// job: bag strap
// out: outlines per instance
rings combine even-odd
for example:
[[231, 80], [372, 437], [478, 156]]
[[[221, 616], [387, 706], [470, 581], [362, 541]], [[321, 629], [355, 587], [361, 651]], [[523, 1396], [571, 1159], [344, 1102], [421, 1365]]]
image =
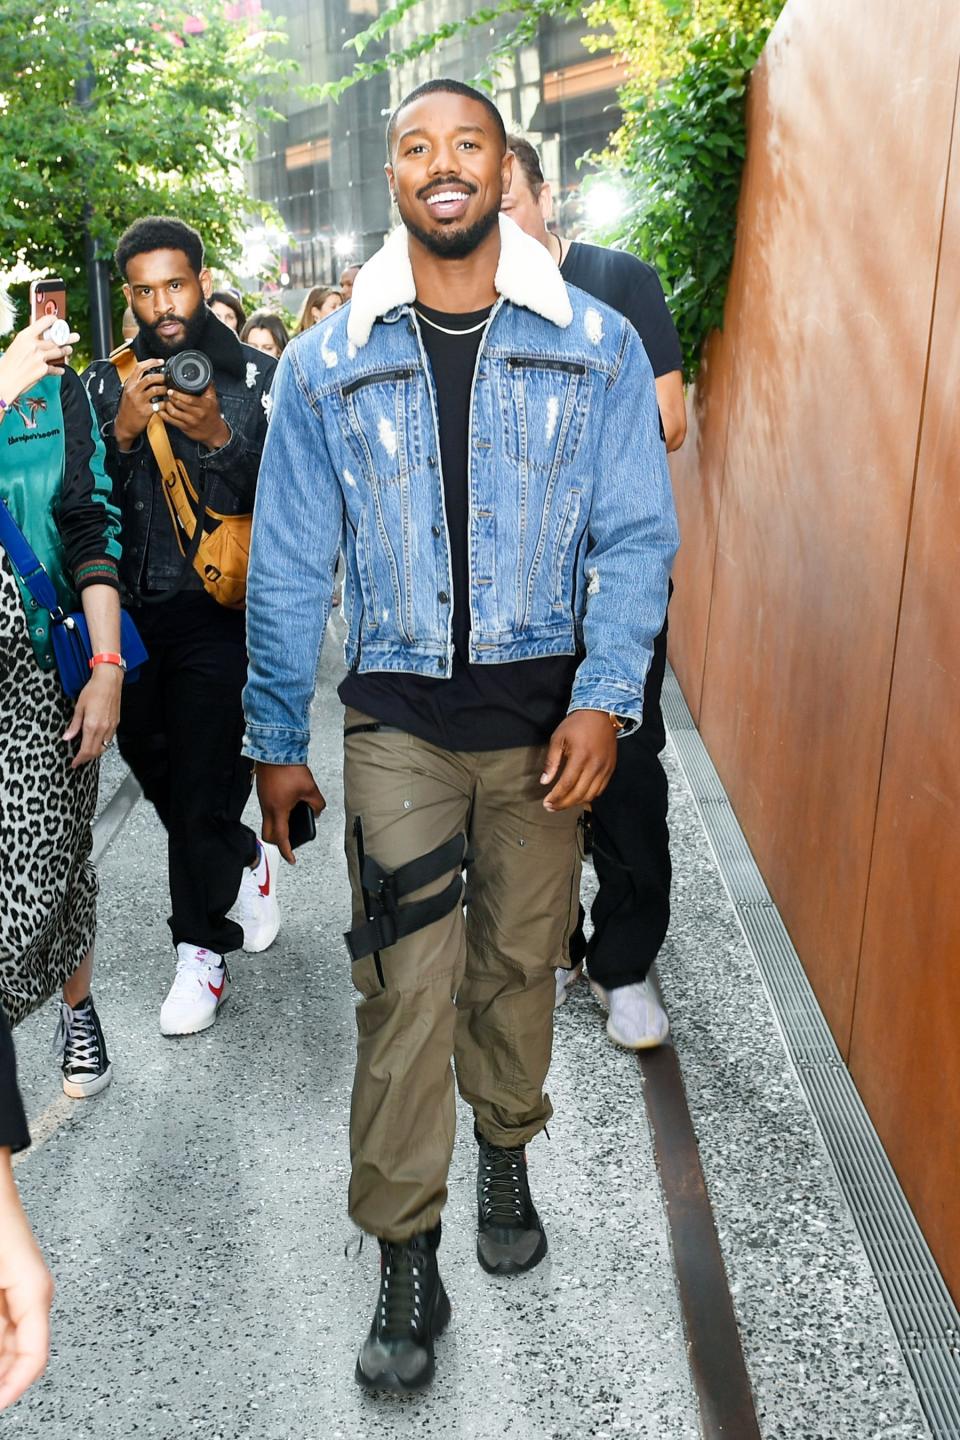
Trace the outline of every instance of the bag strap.
[[0, 496], [0, 543], [6, 551], [11, 562], [35, 602], [51, 613], [55, 620], [63, 618], [57, 594], [52, 581], [8, 509], [6, 502]]
[[[163, 479], [175, 475], [180, 484], [179, 466], [173, 452], [165, 425], [159, 415], [155, 414], [150, 417], [146, 429], [147, 437]], [[136, 367], [137, 362], [131, 342], [114, 350], [108, 358], [116, 368], [122, 385], [131, 377]]]
[[[194, 568], [194, 563], [203, 535], [205, 475], [202, 468], [197, 497], [197, 513], [193, 516], [183, 482], [180, 463], [174, 455], [165, 424], [157, 413], [148, 420], [146, 434], [161, 475], [161, 488], [178, 544], [184, 559], [184, 564], [173, 586], [168, 590], [153, 596], [138, 595], [139, 604], [156, 604], [167, 600], [183, 590]], [[132, 341], [114, 350], [108, 358], [115, 367], [123, 386], [132, 375], [137, 363], [132, 347]], [[188, 548], [184, 550], [180, 538], [178, 525], [188, 536]], [[192, 533], [188, 526], [192, 520]]]

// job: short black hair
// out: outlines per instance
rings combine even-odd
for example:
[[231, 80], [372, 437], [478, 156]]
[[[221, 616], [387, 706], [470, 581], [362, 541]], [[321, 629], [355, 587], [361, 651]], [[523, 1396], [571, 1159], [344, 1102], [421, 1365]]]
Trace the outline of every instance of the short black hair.
[[451, 78], [437, 78], [425, 82], [417, 87], [402, 99], [393, 111], [387, 124], [386, 137], [388, 159], [392, 157], [392, 148], [397, 119], [402, 110], [423, 96], [434, 93], [448, 93], [460, 95], [480, 103], [484, 106], [495, 123], [495, 128], [501, 139], [505, 151], [507, 147], [506, 131], [502, 116], [490, 97], [474, 87]]
[[515, 156], [535, 200], [539, 199], [540, 194], [546, 183], [539, 154], [531, 142], [519, 134], [510, 134], [507, 138], [508, 148]]
[[184, 222], [173, 217], [159, 216], [147, 216], [133, 222], [120, 237], [115, 252], [115, 262], [119, 272], [126, 278], [128, 262], [138, 255], [164, 249], [184, 251], [194, 273], [199, 275], [204, 267], [204, 247], [200, 234]]

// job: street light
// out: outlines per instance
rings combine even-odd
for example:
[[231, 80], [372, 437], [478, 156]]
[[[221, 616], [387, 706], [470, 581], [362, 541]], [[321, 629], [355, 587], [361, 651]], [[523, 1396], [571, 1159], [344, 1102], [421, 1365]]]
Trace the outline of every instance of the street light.
[[344, 259], [350, 257], [354, 254], [356, 246], [356, 236], [352, 233], [343, 233], [335, 236], [334, 243], [334, 251], [338, 258]]

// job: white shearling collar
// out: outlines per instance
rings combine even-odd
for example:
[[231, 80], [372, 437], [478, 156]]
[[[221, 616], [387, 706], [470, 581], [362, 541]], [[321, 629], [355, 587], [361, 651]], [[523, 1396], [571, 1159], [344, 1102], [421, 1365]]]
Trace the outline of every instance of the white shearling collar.
[[[568, 327], [573, 317], [572, 307], [560, 271], [545, 247], [524, 232], [507, 216], [499, 215], [501, 251], [494, 282], [497, 292], [509, 301], [532, 311], [562, 328]], [[348, 339], [359, 348], [368, 342], [375, 320], [401, 305], [412, 304], [416, 297], [414, 277], [409, 257], [407, 230], [401, 225], [389, 235], [380, 250], [364, 264], [354, 282], [347, 324]]]

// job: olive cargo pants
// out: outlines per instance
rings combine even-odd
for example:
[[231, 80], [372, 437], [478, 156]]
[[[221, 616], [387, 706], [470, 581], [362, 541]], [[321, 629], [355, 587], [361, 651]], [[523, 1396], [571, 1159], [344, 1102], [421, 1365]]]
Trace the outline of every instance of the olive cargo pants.
[[[576, 809], [550, 814], [542, 806], [545, 746], [482, 752], [449, 752], [399, 731], [375, 727], [368, 717], [348, 709], [344, 747], [346, 845], [355, 927], [368, 919], [360, 876], [358, 840], [366, 855], [391, 872], [463, 834], [469, 846], [464, 910], [459, 902], [443, 917], [353, 964], [353, 981], [361, 996], [357, 1008], [358, 1044], [351, 1113], [350, 1215], [358, 1226], [374, 1235], [399, 1242], [435, 1226], [444, 1207], [455, 1126], [454, 1057], [460, 1094], [472, 1106], [480, 1133], [497, 1146], [523, 1145], [543, 1129], [553, 1112], [543, 1088], [551, 1057], [556, 965], [570, 963], [566, 944], [576, 919], [580, 872]], [[401, 906], [445, 890], [457, 870], [451, 870], [399, 900]]]

